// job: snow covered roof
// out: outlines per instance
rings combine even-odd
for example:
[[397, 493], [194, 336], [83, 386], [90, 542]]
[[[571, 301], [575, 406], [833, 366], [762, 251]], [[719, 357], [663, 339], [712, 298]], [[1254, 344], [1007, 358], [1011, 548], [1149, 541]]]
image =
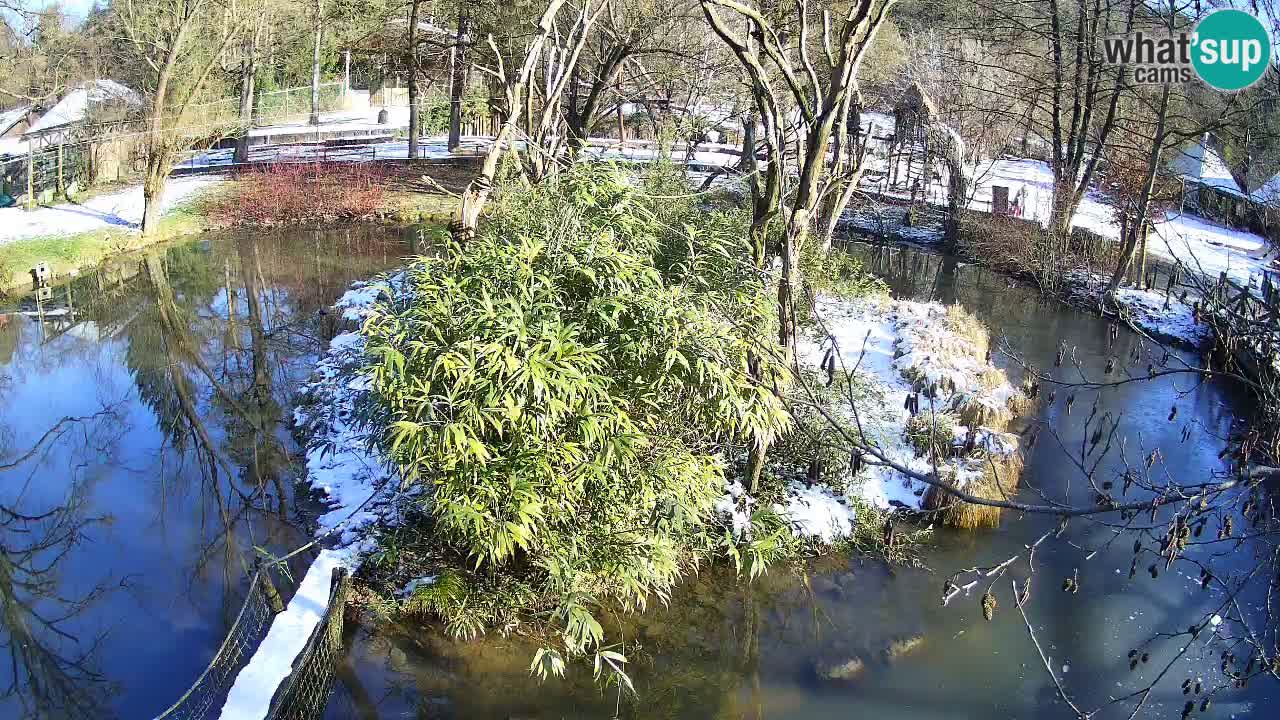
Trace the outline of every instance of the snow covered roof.
[[25, 105], [0, 112], [0, 135], [8, 131], [25, 118], [32, 109], [32, 105]]
[[1253, 201], [1262, 204], [1280, 204], [1280, 173], [1278, 173], [1253, 191], [1250, 196]]
[[130, 88], [111, 80], [101, 79], [83, 83], [69, 92], [28, 129], [26, 134], [33, 134], [74, 123], [83, 121], [88, 113], [90, 104], [99, 104], [114, 101], [121, 101], [130, 105], [139, 105], [142, 101], [140, 96]]
[[1168, 164], [1169, 169], [1184, 180], [1201, 184], [1205, 186], [1217, 189], [1242, 198], [1246, 196], [1229, 171], [1221, 156], [1209, 146], [1209, 137], [1207, 133], [1198, 141], [1189, 142], [1171, 152]]

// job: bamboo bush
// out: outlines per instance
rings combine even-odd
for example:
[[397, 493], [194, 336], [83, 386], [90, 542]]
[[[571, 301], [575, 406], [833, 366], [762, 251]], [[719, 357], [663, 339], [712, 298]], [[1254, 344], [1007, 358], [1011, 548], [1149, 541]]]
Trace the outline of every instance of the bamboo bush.
[[[407, 484], [424, 486], [434, 535], [457, 558], [446, 591], [431, 591], [420, 603], [462, 636], [549, 618], [560, 640], [537, 655], [535, 672], [562, 672], [566, 657], [592, 654], [616, 668], [594, 615], [604, 602], [641, 609], [652, 596], [664, 599], [682, 574], [722, 549], [725, 533], [716, 527], [712, 504], [723, 491], [727, 467], [723, 452], [756, 433], [781, 434], [789, 422], [781, 401], [770, 388], [748, 379], [749, 351], [772, 343], [770, 304], [758, 277], [736, 259], [749, 257], [735, 212], [669, 198], [678, 194], [662, 171], [638, 179], [607, 168], [580, 166], [538, 185], [501, 187], [486, 223], [466, 248], [450, 244], [441, 256], [413, 259], [392, 299], [377, 308], [365, 324], [376, 405], [369, 420]], [[771, 532], [754, 536], [760, 547], [731, 550], [765, 559], [781, 548]], [[761, 355], [768, 378], [786, 372]]]

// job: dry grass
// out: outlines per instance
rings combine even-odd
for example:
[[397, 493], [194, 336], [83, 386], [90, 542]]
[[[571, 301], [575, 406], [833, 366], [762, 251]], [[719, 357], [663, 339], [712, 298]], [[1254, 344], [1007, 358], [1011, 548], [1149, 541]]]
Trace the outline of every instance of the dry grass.
[[[943, 524], [951, 527], [967, 530], [998, 527], [1002, 512], [1001, 508], [961, 501], [954, 495], [932, 485], [924, 497], [925, 509], [936, 513]], [[1009, 454], [993, 455], [981, 459], [984, 465], [982, 475], [977, 479], [971, 481], [962, 489], [969, 494], [992, 501], [1008, 499], [1019, 485], [1024, 462], [1019, 452]], [[954, 475], [949, 475], [943, 480], [954, 487]]]
[[957, 423], [957, 417], [947, 412], [935, 413], [924, 411], [908, 419], [904, 435], [911, 446], [922, 456], [933, 456], [944, 458], [951, 456], [954, 443], [954, 429]]
[[987, 329], [983, 323], [969, 311], [959, 304], [954, 304], [947, 307], [946, 311], [948, 328], [957, 335], [973, 345], [975, 358], [985, 359], [990, 349], [990, 337]]

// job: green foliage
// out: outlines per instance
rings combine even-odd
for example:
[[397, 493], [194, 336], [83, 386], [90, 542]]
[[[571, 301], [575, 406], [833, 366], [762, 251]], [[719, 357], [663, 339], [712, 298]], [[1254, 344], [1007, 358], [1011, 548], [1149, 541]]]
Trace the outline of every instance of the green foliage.
[[[766, 294], [759, 278], [739, 267], [746, 256], [740, 219], [725, 210], [703, 213], [660, 172], [636, 179], [599, 166], [576, 169], [536, 187], [503, 187], [482, 231], [466, 248], [449, 247], [440, 258], [417, 258], [408, 267], [398, 299], [377, 308], [366, 323], [373, 387], [380, 404], [373, 421], [406, 482], [427, 485], [438, 538], [466, 559], [471, 586], [426, 599], [423, 608], [442, 616], [459, 635], [479, 633], [463, 615], [496, 625], [512, 621], [497, 605], [551, 613], [569, 657], [600, 651], [603, 634], [590, 609], [607, 600], [640, 608], [652, 594], [664, 598], [683, 572], [716, 547], [706, 527], [725, 482], [721, 450], [756, 433], [780, 434], [788, 416], [771, 389], [753, 384], [746, 374], [747, 351], [772, 342]], [[533, 669], [554, 672], [558, 655], [543, 654]], [[522, 582], [530, 592], [505, 592]], [[622, 661], [600, 656], [610, 669]]]
[[904, 433], [905, 440], [922, 456], [929, 457], [945, 458], [950, 457], [955, 440], [954, 432], [959, 422], [955, 415], [947, 412], [921, 412], [908, 420]]
[[808, 242], [802, 247], [800, 265], [803, 278], [807, 288], [815, 294], [825, 294], [851, 299], [888, 292], [886, 284], [862, 265], [861, 261], [851, 254], [837, 249], [825, 252], [819, 242]]
[[[426, 135], [440, 135], [448, 133], [451, 102], [449, 96], [433, 96], [427, 101], [422, 103], [420, 109], [420, 121], [422, 125], [421, 134]], [[476, 94], [470, 94], [463, 97], [462, 116], [464, 123], [485, 118], [489, 113], [487, 98]]]

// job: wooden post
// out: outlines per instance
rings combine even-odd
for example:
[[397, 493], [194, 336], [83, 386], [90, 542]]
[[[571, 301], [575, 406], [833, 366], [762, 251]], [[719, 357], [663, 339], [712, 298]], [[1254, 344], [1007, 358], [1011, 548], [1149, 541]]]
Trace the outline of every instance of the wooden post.
[[254, 561], [259, 569], [259, 577], [262, 582], [262, 591], [266, 594], [268, 601], [272, 608], [273, 612], [278, 613], [283, 612], [285, 608], [282, 598], [275, 587], [270, 577], [270, 571], [259, 562], [261, 561]]
[[350, 93], [351, 87], [350, 64], [350, 50], [346, 49], [344, 52], [344, 101]]
[[27, 158], [27, 209], [34, 209], [36, 204], [34, 190], [34, 158], [35, 150], [33, 147], [29, 147]]
[[57, 150], [57, 195], [65, 200], [66, 197], [66, 187], [64, 177], [64, 144], [59, 143]]

